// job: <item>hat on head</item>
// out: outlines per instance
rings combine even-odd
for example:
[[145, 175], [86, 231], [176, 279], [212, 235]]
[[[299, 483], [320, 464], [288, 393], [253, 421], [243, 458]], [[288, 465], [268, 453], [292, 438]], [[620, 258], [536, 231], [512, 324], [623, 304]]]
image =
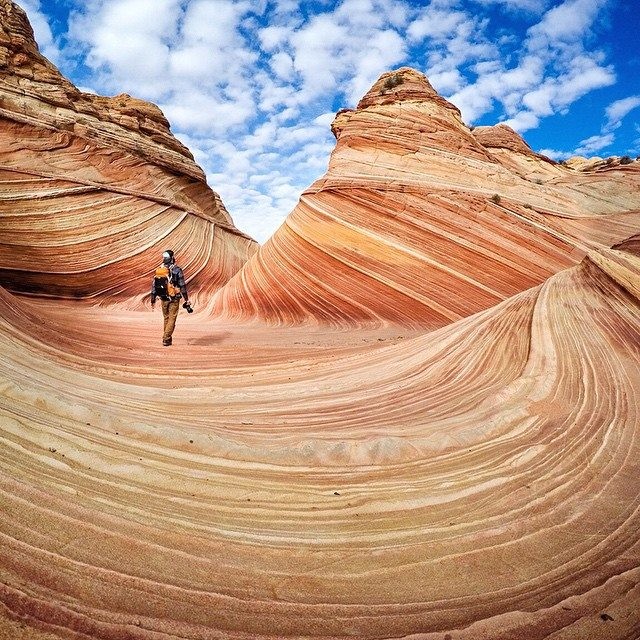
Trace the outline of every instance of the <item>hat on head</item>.
[[174, 252], [171, 250], [167, 250], [163, 252], [163, 263], [167, 264], [171, 264], [173, 262], [174, 256]]

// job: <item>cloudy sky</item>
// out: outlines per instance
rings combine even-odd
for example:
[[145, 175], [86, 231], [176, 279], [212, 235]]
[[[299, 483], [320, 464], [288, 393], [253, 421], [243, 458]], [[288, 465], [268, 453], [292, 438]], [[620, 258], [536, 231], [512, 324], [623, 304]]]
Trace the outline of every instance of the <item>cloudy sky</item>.
[[213, 189], [220, 193], [237, 226], [262, 243], [274, 232], [295, 205], [302, 190], [324, 173], [334, 142], [329, 126], [337, 109], [354, 106], [382, 72], [409, 65], [425, 73], [438, 91], [459, 107], [468, 125], [506, 123], [519, 131], [533, 148], [558, 160], [577, 154], [589, 156], [640, 155], [640, 2], [633, 0], [312, 0], [17, 0], [29, 16], [41, 49], [78, 87], [105, 95], [126, 93], [158, 103], [171, 123], [173, 132], [191, 149]]

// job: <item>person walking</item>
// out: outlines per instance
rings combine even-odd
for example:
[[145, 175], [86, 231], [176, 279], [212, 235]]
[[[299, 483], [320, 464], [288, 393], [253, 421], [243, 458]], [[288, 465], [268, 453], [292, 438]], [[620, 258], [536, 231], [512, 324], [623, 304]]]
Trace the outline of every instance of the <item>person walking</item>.
[[155, 308], [156, 299], [160, 298], [164, 321], [163, 346], [172, 346], [172, 337], [180, 307], [180, 299], [184, 299], [184, 307], [191, 313], [191, 309], [186, 286], [183, 271], [175, 262], [173, 250], [167, 250], [162, 255], [162, 264], [157, 268], [153, 279], [151, 293], [151, 307]]

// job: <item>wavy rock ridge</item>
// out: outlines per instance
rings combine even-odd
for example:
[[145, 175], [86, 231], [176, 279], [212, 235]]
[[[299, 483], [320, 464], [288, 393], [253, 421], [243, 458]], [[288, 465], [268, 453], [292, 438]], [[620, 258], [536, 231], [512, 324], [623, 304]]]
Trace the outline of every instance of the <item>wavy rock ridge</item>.
[[[33, 261], [13, 281], [14, 290], [30, 277], [32, 296], [20, 296], [0, 288], [0, 639], [5, 640], [192, 640], [273, 638], [459, 640], [637, 640], [640, 636], [640, 265], [639, 176], [636, 163], [582, 172], [556, 165], [532, 152], [517, 135], [502, 126], [467, 130], [454, 107], [436, 95], [422, 75], [404, 69], [382, 77], [354, 112], [339, 113], [333, 126], [338, 140], [327, 177], [312, 186], [283, 227], [220, 292], [211, 309], [181, 317], [170, 357], [160, 348], [159, 317], [136, 308], [149, 279], [140, 275], [140, 287], [116, 293], [109, 288], [110, 257], [124, 264], [139, 235], [152, 241], [163, 234], [140, 213], [131, 232], [120, 226], [127, 248], [104, 247], [105, 219], [119, 208], [98, 203], [112, 197], [111, 162], [96, 163], [100, 197], [93, 192], [65, 193], [69, 206], [62, 205], [58, 188], [79, 189], [81, 172], [66, 138], [59, 154], [44, 135], [45, 152], [37, 153], [37, 136], [29, 128], [0, 159], [27, 165], [29, 178], [7, 179], [2, 187], [17, 207], [0, 210], [0, 229], [14, 258]], [[127, 127], [117, 124], [114, 148], [89, 141], [103, 129], [92, 121], [92, 135], [68, 138], [79, 155], [88, 147], [131, 169], [128, 186], [144, 184], [144, 201], [152, 210], [160, 194], [185, 216], [175, 229], [187, 255], [212, 252], [202, 228], [226, 239], [202, 271], [227, 274], [251, 252], [251, 242], [233, 230], [221, 209], [195, 205], [216, 196], [204, 188], [186, 151], [175, 151], [191, 169], [169, 173], [148, 154], [133, 154]], [[91, 304], [36, 295], [59, 265], [45, 249], [88, 242], [100, 266], [77, 269], [83, 276], [54, 275], [73, 293], [93, 296]], [[26, 23], [4, 24], [18, 10], [2, 0], [4, 33], [15, 48]], [[43, 123], [47, 109], [40, 86], [32, 117]], [[139, 143], [162, 155], [164, 134]], [[71, 106], [59, 113], [73, 125], [85, 116]], [[30, 230], [18, 234], [20, 217], [31, 219]], [[194, 282], [210, 293], [217, 285], [195, 278]], [[140, 261], [129, 260], [133, 274], [144, 270]], [[88, 211], [62, 224], [68, 211]]]
[[18, 292], [65, 297], [139, 301], [147, 293], [151, 274], [164, 248], [173, 248], [183, 261], [201, 297], [210, 296], [226, 282], [256, 249], [257, 244], [236, 229], [218, 195], [207, 186], [203, 171], [196, 165], [189, 151], [170, 133], [168, 123], [157, 106], [123, 95], [109, 99], [80, 92], [40, 55], [24, 12], [8, 0], [1, 0], [0, 9], [0, 214], [3, 222], [0, 232], [0, 271], [5, 287]]

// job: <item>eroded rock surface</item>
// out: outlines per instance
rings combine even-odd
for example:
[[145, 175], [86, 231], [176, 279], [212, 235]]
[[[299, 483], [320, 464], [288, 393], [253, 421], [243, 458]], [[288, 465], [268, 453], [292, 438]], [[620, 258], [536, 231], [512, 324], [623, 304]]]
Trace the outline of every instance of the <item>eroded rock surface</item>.
[[[51, 136], [42, 135], [47, 108], [41, 85], [32, 104], [34, 124], [3, 116], [1, 229], [12, 262], [25, 257], [14, 290], [28, 277], [35, 294], [48, 277], [93, 297], [93, 304], [0, 292], [0, 639], [146, 640], [407, 638], [427, 640], [636, 640], [640, 635], [640, 235], [637, 164], [577, 171], [536, 155], [515, 133], [501, 126], [470, 131], [461, 123], [457, 109], [438, 96], [419, 73], [402, 70], [384, 75], [355, 111], [340, 112], [333, 126], [338, 139], [328, 175], [310, 188], [283, 228], [221, 292], [215, 307], [180, 315], [172, 349], [161, 348], [160, 317], [140, 310], [137, 285], [117, 295], [109, 289], [110, 256], [122, 265], [143, 237], [151, 246], [171, 241], [206, 272], [230, 273], [252, 246], [214, 206], [186, 150], [168, 156], [186, 169], [167, 172], [158, 158], [170, 142], [139, 133], [142, 155], [118, 141], [129, 136], [114, 106], [114, 145], [108, 146], [93, 119], [86, 136], [61, 132], [51, 111]], [[59, 112], [72, 123], [81, 119], [77, 97]], [[136, 218], [118, 217], [118, 198], [127, 207], [141, 201]], [[165, 235], [159, 202], [176, 224], [175, 236]], [[118, 239], [105, 247], [105, 215]], [[142, 257], [125, 262], [132, 273], [144, 272]], [[209, 274], [193, 288], [214, 291]], [[95, 167], [89, 185], [80, 165]], [[77, 282], [58, 273], [76, 268]], [[23, 21], [7, 37], [20, 40]], [[57, 265], [68, 243], [78, 245]], [[4, 18], [17, 10], [3, 1]], [[48, 63], [30, 52], [47, 74]]]
[[0, 411], [3, 455], [0, 565], [5, 624], [15, 621], [72, 638], [301, 638], [444, 638], [635, 638], [638, 631], [639, 561], [639, 432], [640, 258], [620, 249], [593, 251], [578, 265], [484, 312], [425, 335], [404, 331], [331, 333], [324, 330], [246, 328], [182, 318], [171, 359], [152, 347], [160, 333], [143, 313], [92, 313], [2, 297], [0, 348], [3, 377]]

